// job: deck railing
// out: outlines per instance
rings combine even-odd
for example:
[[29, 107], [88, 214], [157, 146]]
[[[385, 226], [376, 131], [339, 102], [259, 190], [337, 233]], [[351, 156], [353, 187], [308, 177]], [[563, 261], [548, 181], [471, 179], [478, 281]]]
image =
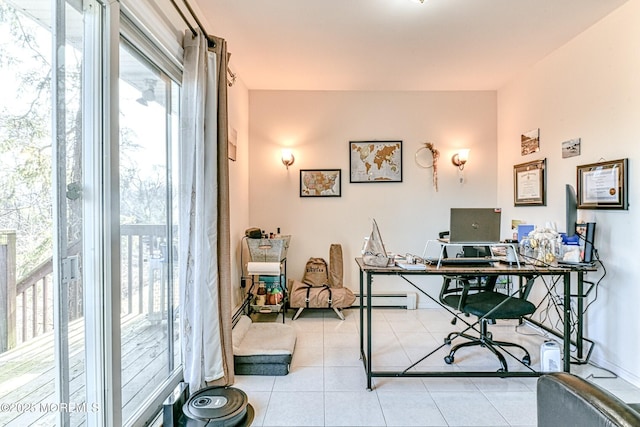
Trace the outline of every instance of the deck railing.
[[[52, 329], [53, 325], [53, 263], [51, 257], [39, 265], [23, 278], [16, 280], [16, 233], [12, 231], [0, 231], [0, 354]], [[121, 314], [146, 313], [150, 321], [161, 321], [166, 314], [166, 287], [168, 258], [166, 239], [166, 225], [137, 224], [121, 226]], [[81, 278], [68, 281], [68, 308], [69, 322], [83, 316], [83, 288]], [[68, 257], [81, 257], [81, 245], [79, 242], [69, 247]]]
[[16, 343], [15, 331], [16, 311], [16, 254], [15, 250], [16, 246], [16, 233], [13, 231], [2, 231], [0, 234], [0, 352], [4, 352], [11, 348], [15, 347]]

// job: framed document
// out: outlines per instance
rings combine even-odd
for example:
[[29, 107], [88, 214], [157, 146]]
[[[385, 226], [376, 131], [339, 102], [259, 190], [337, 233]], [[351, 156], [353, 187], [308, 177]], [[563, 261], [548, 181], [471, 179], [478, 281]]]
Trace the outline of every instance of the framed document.
[[519, 164], [514, 166], [514, 206], [546, 206], [546, 157], [545, 159]]
[[628, 158], [617, 160], [609, 161], [577, 166], [577, 196], [579, 209], [619, 209], [624, 210], [628, 209], [627, 181], [628, 179]]
[[300, 170], [300, 197], [341, 197], [341, 169], [306, 169], [304, 170]]
[[402, 141], [349, 141], [350, 183], [370, 183], [393, 182], [402, 182]]

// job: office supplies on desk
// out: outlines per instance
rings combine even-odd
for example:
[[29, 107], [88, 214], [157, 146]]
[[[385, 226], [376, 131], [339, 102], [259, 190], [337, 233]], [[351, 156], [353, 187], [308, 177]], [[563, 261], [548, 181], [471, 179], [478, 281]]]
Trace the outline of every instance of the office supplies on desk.
[[424, 270], [426, 269], [426, 265], [421, 263], [412, 263], [402, 262], [396, 261], [396, 266], [406, 270]]
[[529, 233], [532, 232], [535, 228], [535, 226], [530, 224], [521, 224], [519, 225], [518, 226], [518, 243], [528, 237]]
[[497, 208], [452, 208], [450, 212], [450, 228], [449, 243], [496, 243], [500, 241], [500, 229], [501, 209]]
[[562, 259], [558, 260], [558, 264], [564, 265], [587, 266], [592, 266], [595, 260], [596, 251], [594, 246], [595, 230], [596, 223], [590, 222], [591, 223], [577, 224], [576, 233], [573, 237], [562, 233]]
[[378, 226], [374, 218], [372, 220], [372, 231], [369, 238], [366, 240], [362, 258], [364, 263], [368, 265], [380, 267], [386, 267], [393, 264], [393, 259], [388, 256], [383, 242], [380, 233]]

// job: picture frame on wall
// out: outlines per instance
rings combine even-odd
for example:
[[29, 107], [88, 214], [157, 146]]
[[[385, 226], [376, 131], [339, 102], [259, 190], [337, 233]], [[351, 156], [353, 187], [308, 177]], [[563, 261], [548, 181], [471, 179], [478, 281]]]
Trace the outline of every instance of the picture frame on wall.
[[546, 206], [546, 158], [544, 159], [514, 165], [514, 206]]
[[580, 155], [581, 151], [581, 138], [576, 138], [566, 141], [562, 142], [562, 158], [568, 158]]
[[235, 128], [231, 128], [229, 133], [228, 140], [228, 159], [232, 161], [236, 161], [237, 151], [237, 131]]
[[540, 147], [540, 133], [539, 128], [537, 128], [521, 134], [521, 155], [523, 156], [534, 153], [539, 151]]
[[349, 148], [350, 178], [350, 183], [377, 183], [402, 182], [402, 141], [398, 140], [378, 141], [349, 141]]
[[617, 160], [600, 162], [577, 166], [577, 197], [579, 209], [613, 209], [628, 210], [628, 159], [625, 158]]
[[300, 197], [341, 197], [341, 169], [300, 169]]

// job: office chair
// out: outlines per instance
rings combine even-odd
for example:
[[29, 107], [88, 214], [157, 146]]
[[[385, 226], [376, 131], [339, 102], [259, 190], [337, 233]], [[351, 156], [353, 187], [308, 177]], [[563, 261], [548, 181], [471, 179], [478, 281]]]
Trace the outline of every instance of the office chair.
[[521, 360], [524, 365], [530, 365], [531, 359], [529, 352], [522, 346], [518, 344], [504, 341], [493, 340], [492, 335], [488, 330], [488, 324], [493, 324], [496, 320], [517, 319], [535, 313], [536, 306], [527, 300], [534, 278], [528, 277], [525, 284], [518, 290], [517, 295], [511, 296], [495, 290], [497, 276], [481, 276], [474, 278], [458, 276], [445, 276], [440, 296], [440, 303], [459, 311], [465, 315], [475, 315], [478, 319], [479, 331], [473, 325], [469, 327], [479, 332], [479, 337], [462, 332], [452, 332], [445, 339], [445, 344], [451, 344], [455, 338], [462, 337], [469, 341], [455, 345], [444, 359], [445, 363], [450, 364], [454, 363], [455, 353], [461, 348], [473, 346], [480, 346], [489, 349], [499, 360], [501, 367], [497, 372], [509, 372], [505, 357], [497, 348], [502, 347], [518, 347], [525, 353]]

